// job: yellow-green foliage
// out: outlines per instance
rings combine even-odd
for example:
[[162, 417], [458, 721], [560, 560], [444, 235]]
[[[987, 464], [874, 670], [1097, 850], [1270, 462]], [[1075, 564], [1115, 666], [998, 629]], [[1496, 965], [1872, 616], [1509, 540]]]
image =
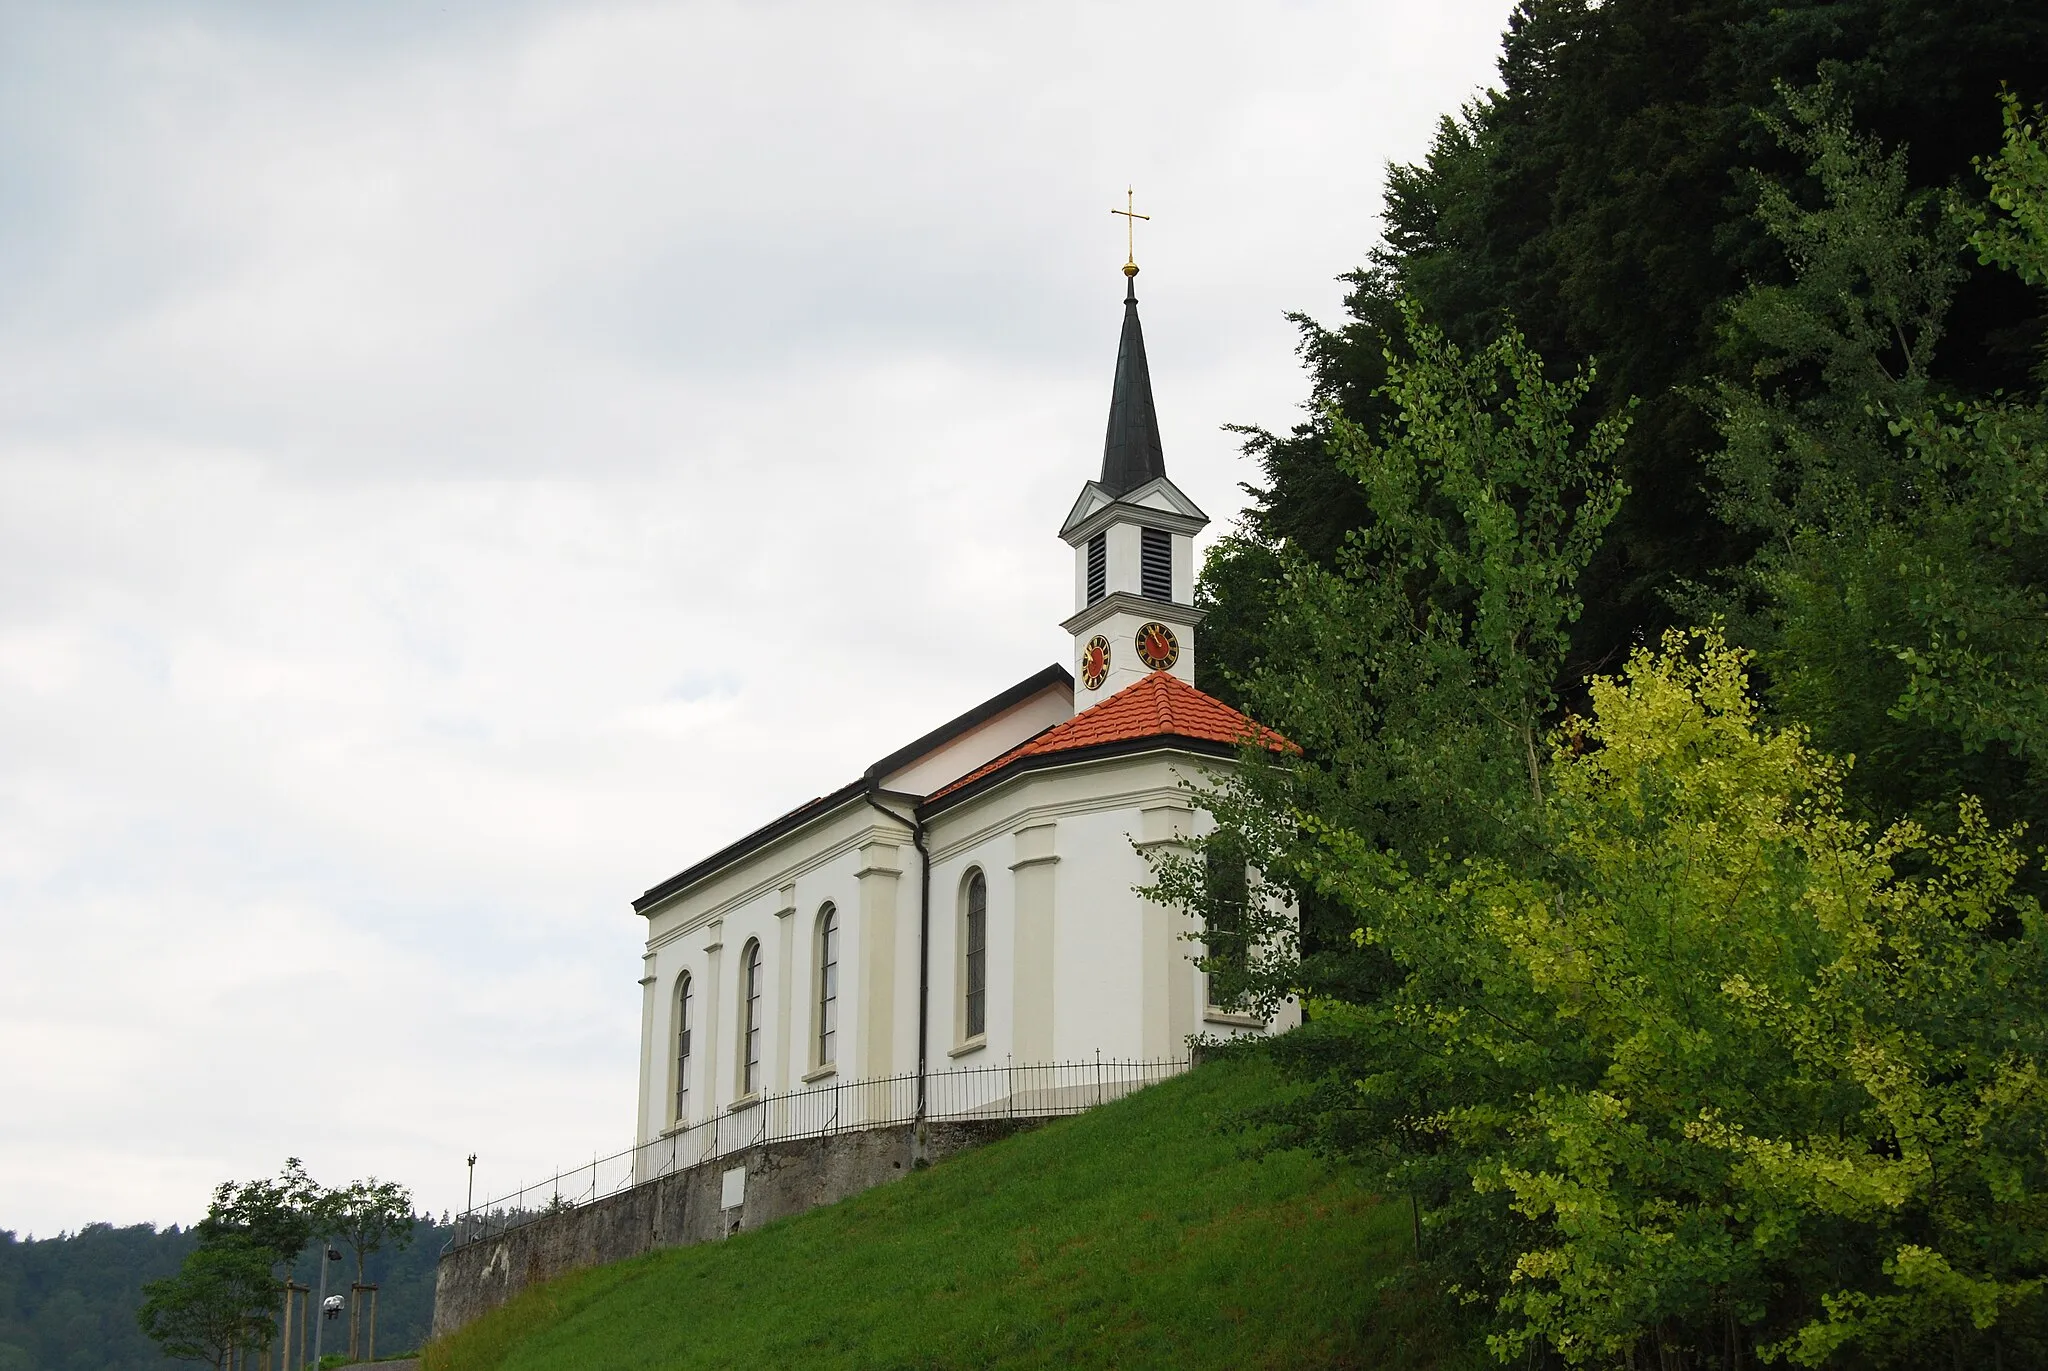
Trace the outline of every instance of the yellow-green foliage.
[[[2048, 1095], [2041, 1080], [2048, 991], [2041, 910], [2013, 884], [2030, 857], [1966, 803], [1951, 837], [1902, 823], [1876, 835], [1842, 812], [1843, 766], [1757, 718], [1741, 654], [1705, 632], [1635, 654], [1626, 676], [1594, 683], [1594, 718], [1556, 746], [1548, 815], [1554, 859], [1531, 870], [1477, 859], [1403, 884], [1394, 900], [1352, 892], [1379, 915], [1365, 933], [1415, 970], [1393, 1008], [1344, 1011], [1383, 1043], [1401, 1034], [1449, 1068], [1419, 1131], [1460, 1157], [1483, 1206], [1463, 1217], [1509, 1249], [1492, 1293], [1505, 1317], [1492, 1342], [1504, 1359], [1544, 1344], [1572, 1363], [1616, 1363], [1646, 1350], [1731, 1357], [1747, 1342], [1795, 1363], [1908, 1361], [1931, 1346], [2017, 1353], [2039, 1332], [2048, 1245]], [[1364, 860], [1354, 868], [1365, 882], [1383, 881], [1384, 869]], [[1367, 1081], [1366, 1096], [1407, 1092]]]
[[[1240, 682], [1251, 711], [1302, 746], [1298, 758], [1253, 755], [1203, 802], [1218, 821], [1198, 860], [1164, 858], [1152, 892], [1226, 928], [1218, 982], [1256, 1006], [1299, 993], [1317, 1012], [1270, 1050], [1312, 1091], [1267, 1113], [1289, 1141], [1358, 1160], [1419, 1207], [1427, 1274], [1492, 1312], [1491, 1347], [1504, 1360], [1733, 1368], [1764, 1358], [1818, 1366], [2048, 1365], [2048, 1118], [2039, 1077], [2048, 1042], [2048, 943], [2035, 900], [2048, 886], [2031, 846], [2048, 833], [2048, 402], [2020, 392], [1969, 395], [1939, 351], [1954, 300], [1981, 315], [1988, 300], [1962, 253], [2048, 283], [2048, 160], [2035, 114], [2008, 100], [2004, 150], [1981, 163], [1989, 204], [1915, 185], [1907, 150], [1859, 132], [1843, 96], [1779, 86], [1780, 113], [1762, 121], [1810, 171], [1799, 187], [1762, 178], [1758, 219], [1784, 261], [1726, 304], [1722, 381], [1700, 391], [1726, 444], [1711, 463], [1717, 513], [1754, 542], [1735, 564], [1669, 600], [1754, 651], [1764, 703], [1718, 632], [1668, 638], [1613, 680], [1574, 680], [1573, 628], [1589, 595], [1644, 551], [1606, 541], [1618, 486], [1614, 427], [1586, 430], [1587, 378], [1557, 384], [1509, 323], [1483, 352], [1454, 349], [1403, 300], [1408, 349], [1388, 358], [1371, 431], [1331, 420], [1328, 457], [1359, 526], [1325, 552], [1262, 545], [1259, 668]], [[1292, 900], [1243, 900], [1245, 866]]]

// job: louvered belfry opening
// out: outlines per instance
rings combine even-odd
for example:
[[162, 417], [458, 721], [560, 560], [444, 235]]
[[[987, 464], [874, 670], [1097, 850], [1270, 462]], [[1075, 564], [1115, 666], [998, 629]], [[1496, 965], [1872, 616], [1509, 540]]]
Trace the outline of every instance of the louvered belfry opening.
[[1087, 541], [1087, 603], [1092, 604], [1104, 598], [1106, 591], [1106, 532], [1098, 532]]
[[1147, 528], [1142, 530], [1141, 553], [1141, 593], [1147, 598], [1171, 602], [1173, 589], [1171, 535], [1164, 531]]

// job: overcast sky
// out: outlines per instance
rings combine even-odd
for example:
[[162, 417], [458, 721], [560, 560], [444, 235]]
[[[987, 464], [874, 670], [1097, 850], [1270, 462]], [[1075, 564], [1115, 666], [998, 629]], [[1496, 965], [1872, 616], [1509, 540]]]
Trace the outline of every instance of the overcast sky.
[[1418, 157], [1435, 121], [1489, 81], [1508, 0], [1325, 4], [251, 4], [0, 4], [0, 1227], [46, 1235], [93, 1220], [191, 1222], [217, 1179], [268, 1174], [293, 1153], [330, 1184], [369, 1173], [406, 1182], [430, 1208], [459, 1208], [470, 1150], [482, 1197], [631, 1142], [638, 1032], [638, 891], [1067, 652], [1071, 563], [1054, 530], [1099, 458], [1120, 310], [1124, 187], [1138, 191], [1140, 287], [1169, 471], [1225, 529], [1251, 475], [1224, 423], [1290, 424], [1305, 394], [1287, 310], [1338, 317], [1339, 282], [1373, 242], [1385, 163]]

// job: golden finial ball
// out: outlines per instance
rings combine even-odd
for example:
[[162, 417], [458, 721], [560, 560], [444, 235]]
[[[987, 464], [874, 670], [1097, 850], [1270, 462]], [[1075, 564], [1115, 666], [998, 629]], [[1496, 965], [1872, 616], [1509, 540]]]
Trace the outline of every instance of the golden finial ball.
[[1134, 261], [1128, 261], [1122, 268], [1123, 273], [1128, 277], [1134, 277], [1139, 273], [1139, 268]]

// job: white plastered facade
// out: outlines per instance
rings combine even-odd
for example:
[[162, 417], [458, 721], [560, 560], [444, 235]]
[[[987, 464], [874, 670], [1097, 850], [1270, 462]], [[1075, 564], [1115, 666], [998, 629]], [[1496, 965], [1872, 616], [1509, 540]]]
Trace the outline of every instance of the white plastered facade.
[[[1157, 1061], [1185, 1053], [1189, 1036], [1279, 1031], [1299, 1020], [1291, 1004], [1269, 1023], [1211, 1008], [1190, 917], [1136, 893], [1151, 877], [1146, 852], [1183, 843], [1209, 823], [1186, 789], [1229, 761], [1166, 748], [1026, 770], [926, 820], [925, 839], [931, 853], [927, 1069], [1108, 1059]], [[751, 1103], [758, 1093], [913, 1072], [918, 1062], [921, 861], [908, 824], [876, 806], [907, 814], [906, 796], [862, 793], [648, 910], [638, 1135], [643, 1142]], [[965, 901], [975, 871], [986, 881], [987, 1023], [979, 1036], [966, 1034]], [[833, 1061], [820, 1061], [819, 921], [828, 904], [839, 918], [837, 1028]], [[756, 941], [762, 950], [761, 1081], [755, 1093], [741, 1088], [745, 948]], [[691, 977], [692, 1082], [682, 1118], [676, 1112], [679, 982]]]
[[[1067, 619], [1077, 670], [1049, 669], [871, 768], [860, 782], [804, 807], [645, 894], [635, 906], [646, 918], [637, 1136], [645, 1144], [750, 1108], [761, 1097], [915, 1073], [1088, 1061], [1157, 1062], [1185, 1055], [1190, 1037], [1279, 1032], [1300, 1021], [1292, 1002], [1264, 1021], [1211, 1007], [1190, 916], [1138, 894], [1153, 878], [1150, 855], [1178, 850], [1210, 824], [1193, 793], [1235, 763], [1233, 746], [1161, 734], [1017, 759], [1012, 750], [1152, 676], [1134, 644], [1150, 623], [1168, 626], [1179, 656], [1163, 668], [1191, 688], [1195, 678], [1194, 538], [1208, 519], [1163, 473], [1162, 458], [1142, 481], [1121, 492], [1087, 481], [1059, 531], [1074, 553], [1074, 614]], [[985, 885], [983, 1031], [968, 1031], [966, 893], [976, 872]], [[829, 1061], [822, 1050], [821, 917], [828, 906], [837, 918], [836, 1027]], [[750, 947], [760, 949], [758, 1081], [745, 1081], [746, 972]], [[690, 1091], [677, 1100], [683, 978], [689, 978]], [[1151, 413], [1132, 301], [1127, 300], [1126, 339], [1141, 365], [1117, 383], [1144, 387], [1142, 413]], [[1146, 537], [1169, 548], [1170, 586], [1143, 575]], [[1091, 681], [1086, 645], [1099, 635], [1112, 646], [1107, 671]], [[1104, 549], [1100, 582], [1090, 579], [1090, 542]], [[976, 771], [1007, 755], [1014, 761], [977, 778]]]

